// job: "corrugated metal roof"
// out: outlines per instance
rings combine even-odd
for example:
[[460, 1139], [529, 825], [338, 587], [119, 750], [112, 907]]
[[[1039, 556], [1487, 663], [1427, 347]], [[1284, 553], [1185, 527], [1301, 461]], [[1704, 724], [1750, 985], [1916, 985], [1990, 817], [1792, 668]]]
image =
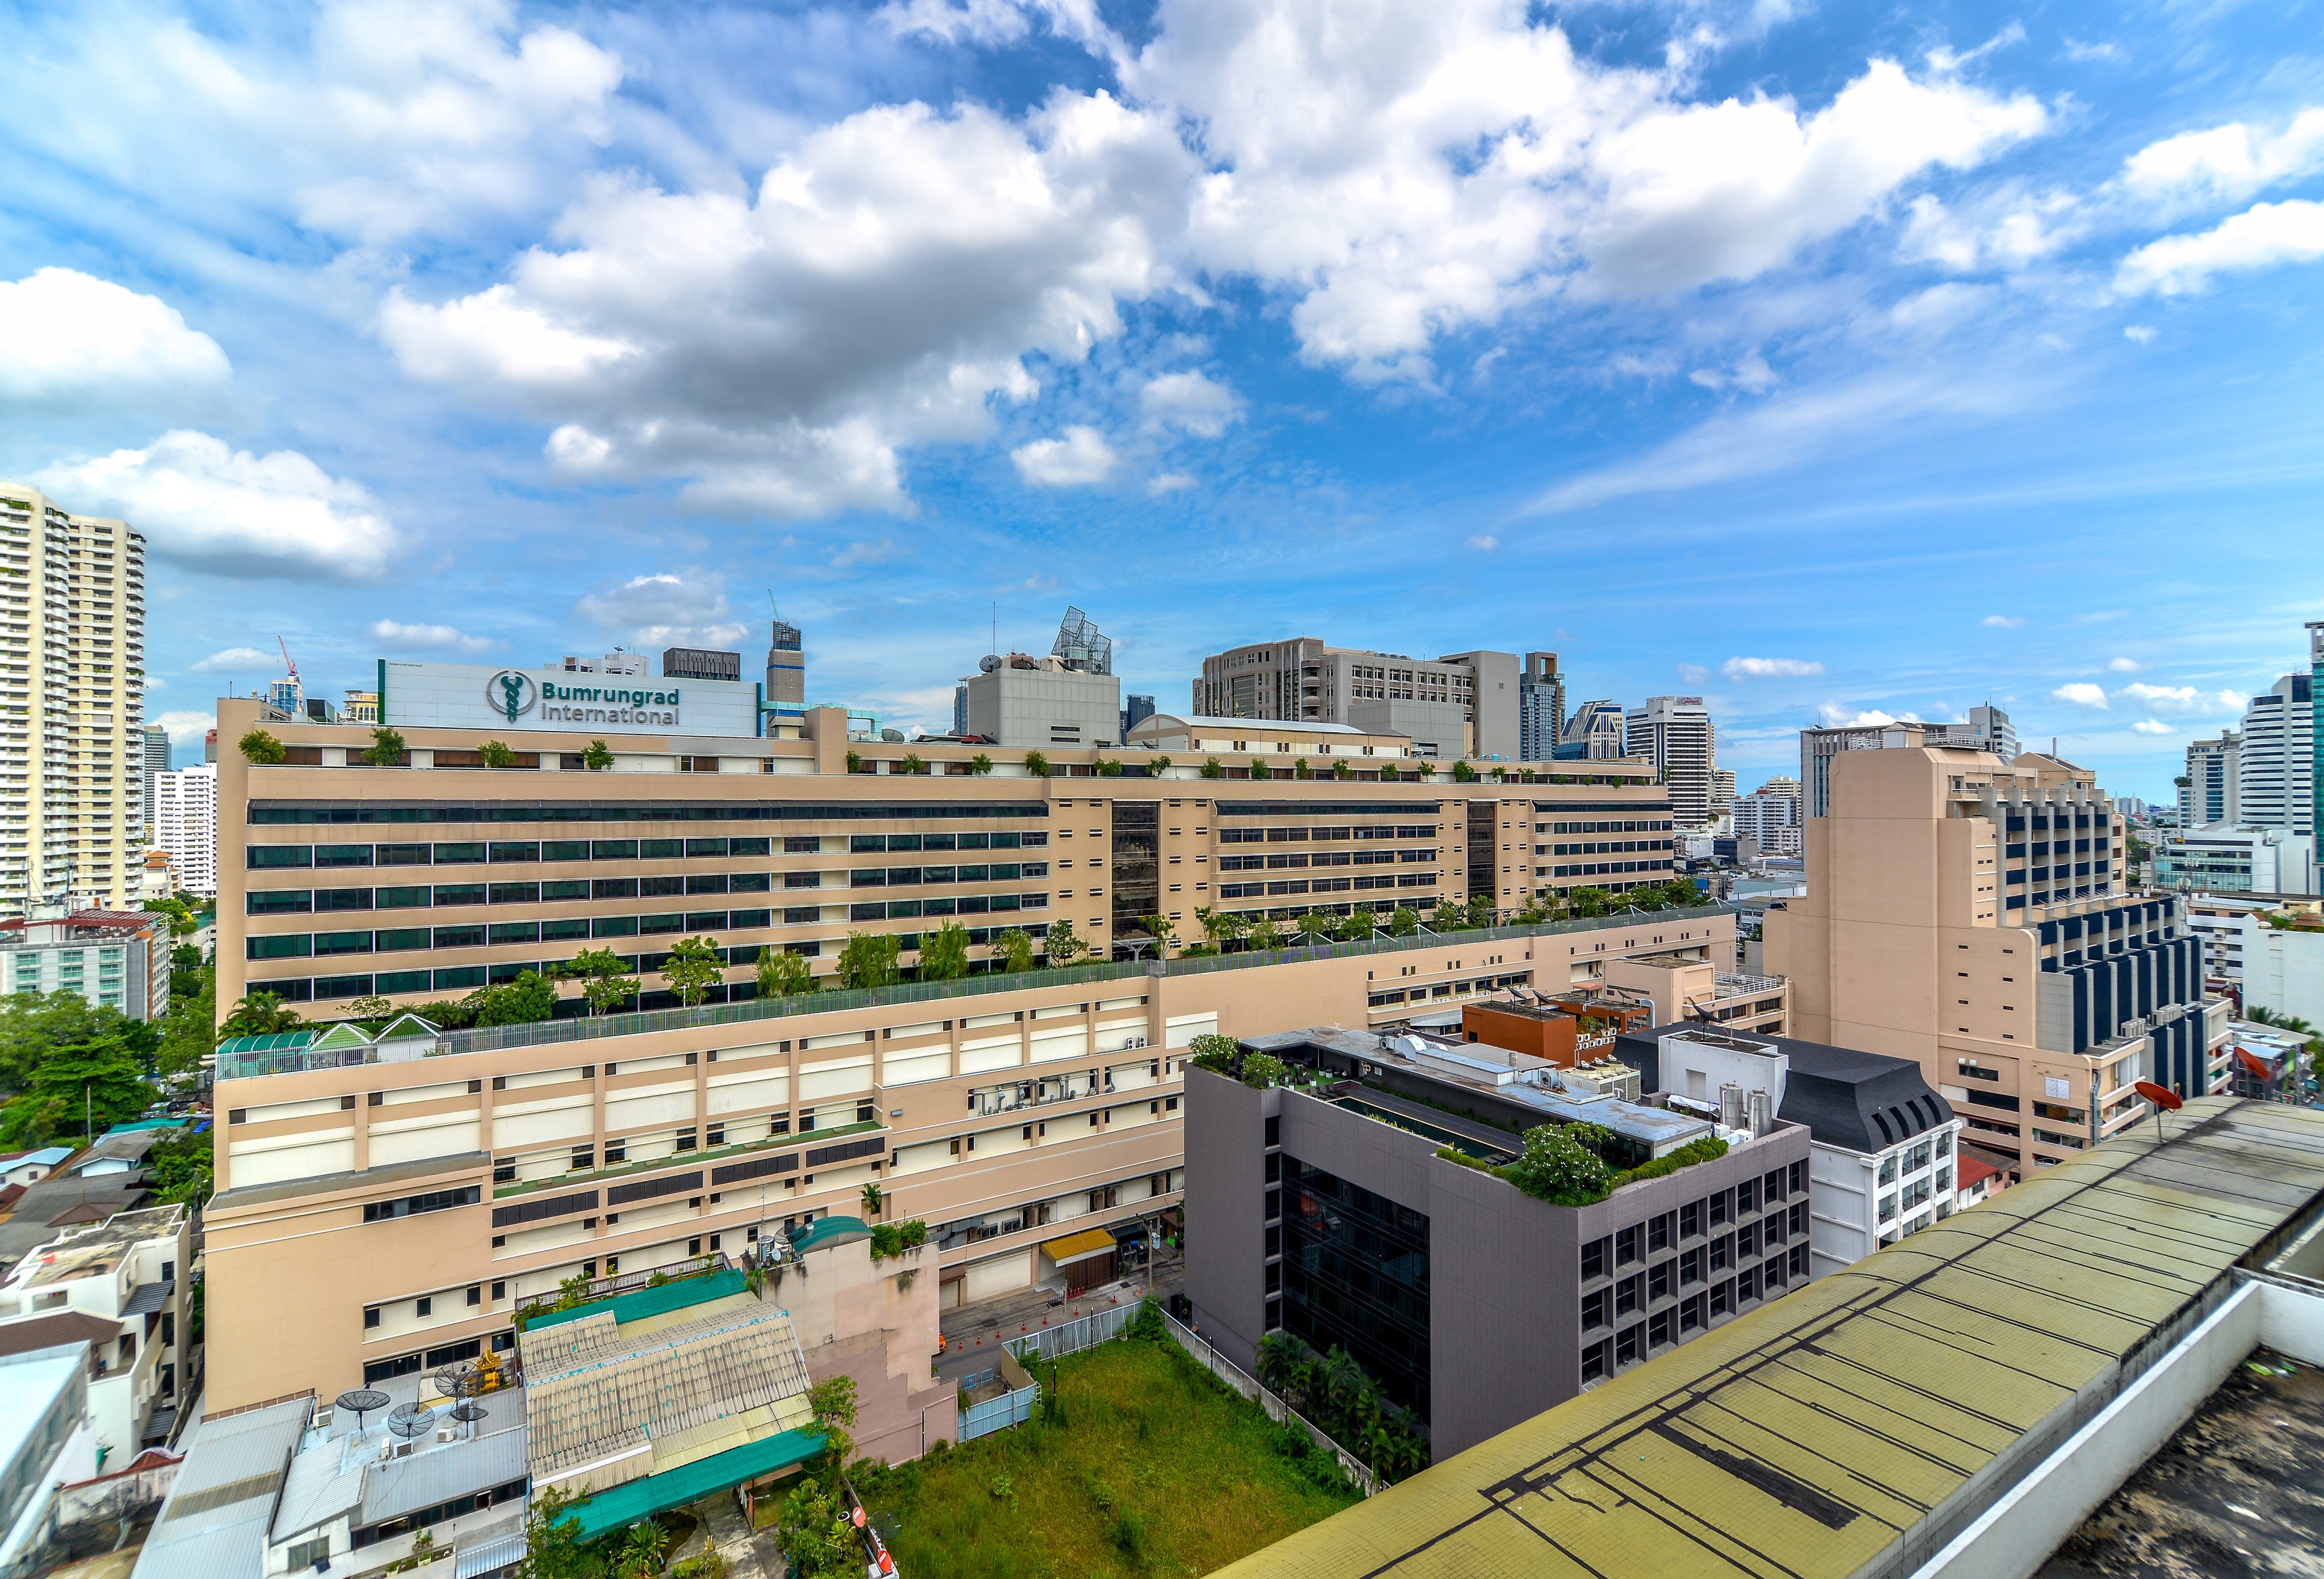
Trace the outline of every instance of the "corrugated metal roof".
[[290, 1460], [303, 1430], [312, 1400], [302, 1398], [285, 1403], [204, 1421], [195, 1433], [181, 1468], [138, 1559], [132, 1579], [217, 1579], [222, 1575], [262, 1573], [267, 1533]]
[[174, 1279], [140, 1284], [122, 1308], [122, 1318], [151, 1314], [161, 1310], [168, 1304], [174, 1291]]
[[527, 1433], [521, 1429], [501, 1429], [482, 1437], [429, 1446], [410, 1455], [373, 1464], [364, 1482], [359, 1522], [366, 1526], [527, 1478]]
[[314, 1039], [318, 1033], [311, 1030], [229, 1038], [218, 1044], [216, 1052], [222, 1057], [236, 1054], [302, 1048]]
[[2111, 1391], [2128, 1360], [2200, 1308], [2234, 1265], [2303, 1214], [2324, 1189], [2324, 1112], [2209, 1097], [2189, 1103], [2163, 1140], [2145, 1126], [1741, 1317], [1222, 1571], [1240, 1579], [1503, 1574], [1550, 1579], [1744, 1575], [1841, 1579], [1901, 1550], [1908, 1557], [2023, 1472], [2005, 1458], [2047, 1422]]
[[748, 1287], [743, 1272], [730, 1270], [682, 1279], [530, 1317], [525, 1329], [533, 1331], [562, 1325], [600, 1313], [610, 1315], [616, 1323], [624, 1324], [741, 1293]]

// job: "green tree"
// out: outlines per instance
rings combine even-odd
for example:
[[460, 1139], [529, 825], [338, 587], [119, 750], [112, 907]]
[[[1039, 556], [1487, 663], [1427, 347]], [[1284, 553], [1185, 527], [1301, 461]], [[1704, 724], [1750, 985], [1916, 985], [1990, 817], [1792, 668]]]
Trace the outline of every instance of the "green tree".
[[1124, 767], [1119, 759], [1100, 759], [1095, 765], [1098, 776], [1110, 778], [1121, 776]]
[[1280, 948], [1284, 943], [1281, 927], [1272, 918], [1259, 917], [1251, 921], [1247, 934], [1251, 952], [1272, 952]]
[[47, 1146], [65, 1122], [65, 1104], [60, 1099], [27, 1094], [9, 1099], [0, 1109], [0, 1144], [17, 1150], [31, 1150]]
[[405, 739], [400, 732], [391, 727], [382, 725], [372, 729], [373, 744], [363, 753], [363, 760], [372, 766], [397, 766], [406, 758], [407, 749]]
[[514, 753], [504, 742], [493, 738], [482, 743], [478, 753], [484, 766], [491, 769], [507, 768], [512, 763]]
[[604, 739], [593, 739], [581, 755], [586, 769], [593, 771], [603, 771], [610, 768], [613, 762], [613, 754]]
[[635, 996], [639, 984], [636, 978], [628, 974], [622, 961], [608, 948], [584, 949], [557, 971], [559, 976], [582, 982], [582, 995], [594, 1015], [602, 1016], [617, 1011]]
[[838, 962], [837, 973], [842, 987], [853, 989], [875, 989], [895, 985], [901, 978], [897, 961], [899, 950], [899, 939], [892, 934], [851, 933]]
[[573, 1504], [587, 1500], [587, 1487], [571, 1494], [553, 1485], [534, 1493], [525, 1525], [526, 1552], [518, 1568], [518, 1579], [591, 1579], [603, 1571], [595, 1553], [580, 1542], [580, 1520], [569, 1511]]
[[881, 1212], [884, 1198], [881, 1187], [876, 1181], [865, 1183], [861, 1188], [860, 1196], [867, 1218], [876, 1217]]
[[986, 776], [991, 772], [994, 765], [991, 758], [986, 753], [980, 752], [971, 758], [968, 765], [972, 776]]
[[557, 994], [553, 982], [530, 968], [522, 972], [512, 983], [486, 987], [469, 997], [475, 1010], [473, 1023], [483, 1027], [540, 1022], [554, 1019]]
[[1051, 775], [1051, 764], [1044, 753], [1038, 751], [1028, 751], [1022, 760], [1028, 775], [1046, 779]]
[[1268, 1054], [1253, 1052], [1243, 1058], [1240, 1078], [1245, 1085], [1263, 1089], [1281, 1083], [1288, 1072], [1287, 1067], [1282, 1061]]
[[863, 1548], [833, 1491], [815, 1480], [803, 1480], [787, 1497], [779, 1514], [778, 1547], [789, 1562], [793, 1579], [857, 1579], [862, 1569]]
[[1167, 755], [1157, 753], [1148, 757], [1145, 764], [1150, 777], [1159, 778], [1165, 776], [1173, 764], [1173, 759]]
[[1333, 927], [1333, 919], [1319, 911], [1312, 910], [1300, 918], [1297, 926], [1300, 934], [1311, 946], [1328, 940]]
[[806, 957], [787, 949], [770, 946], [762, 948], [757, 963], [757, 986], [760, 998], [790, 995], [814, 991], [815, 983], [812, 968]]
[[1424, 760], [1414, 764], [1414, 769], [1424, 782], [1437, 771], [1434, 764]]
[[241, 737], [236, 744], [247, 762], [257, 765], [277, 765], [287, 760], [287, 750], [280, 740], [265, 729], [253, 729]]
[[298, 1028], [301, 1022], [299, 1014], [284, 1006], [276, 995], [263, 991], [251, 992], [240, 1001], [219, 1027], [219, 1039], [250, 1035], [279, 1034]]
[[663, 1556], [669, 1547], [669, 1534], [650, 1517], [630, 1527], [621, 1548], [619, 1561], [620, 1572], [625, 1575], [650, 1575], [660, 1571]]
[[861, 774], [872, 771], [866, 767], [865, 760], [860, 753], [851, 750], [845, 753], [845, 764], [847, 772], [851, 774]]
[[1240, 1053], [1240, 1047], [1234, 1039], [1216, 1033], [1203, 1033], [1193, 1037], [1188, 1047], [1189, 1061], [1195, 1066], [1223, 1075], [1232, 1075], [1234, 1063]]
[[1250, 777], [1253, 780], [1271, 780], [1272, 765], [1265, 757], [1254, 756], [1250, 759], [1248, 766]]
[[1011, 973], [1028, 971], [1034, 968], [1036, 953], [1032, 938], [1022, 928], [1010, 928], [994, 934], [991, 939], [992, 956], [1000, 961], [1001, 971]]
[[1075, 932], [1070, 922], [1062, 919], [1049, 924], [1045, 939], [1045, 952], [1049, 965], [1053, 967], [1068, 966], [1087, 951], [1087, 946]]
[[1454, 762], [1452, 771], [1454, 781], [1465, 783], [1476, 781], [1479, 776], [1475, 769], [1464, 760]]
[[853, 1454], [853, 1441], [849, 1433], [858, 1419], [857, 1385], [853, 1377], [842, 1374], [814, 1385], [808, 1391], [807, 1403], [816, 1423], [826, 1437], [820, 1458], [829, 1467], [835, 1479]]
[[1342, 941], [1358, 942], [1369, 939], [1376, 925], [1376, 919], [1369, 910], [1358, 910], [1342, 919], [1335, 928], [1335, 935]]
[[1314, 776], [1312, 766], [1306, 758], [1301, 757], [1295, 761], [1294, 767], [1295, 778], [1301, 780], [1312, 780]]
[[1165, 916], [1156, 914], [1139, 918], [1138, 927], [1154, 939], [1158, 955], [1177, 943], [1172, 922]]
[[142, 907], [144, 911], [167, 916], [170, 920], [170, 931], [172, 937], [190, 936], [198, 927], [192, 908], [181, 898], [171, 896], [161, 899], [144, 900]]
[[921, 940], [918, 978], [924, 981], [945, 981], [964, 978], [970, 973], [968, 929], [955, 922], [946, 922], [932, 933], [924, 934]]
[[1408, 906], [1398, 905], [1392, 913], [1387, 928], [1391, 936], [1400, 937], [1411, 936], [1417, 930], [1420, 920], [1418, 913]]
[[149, 1150], [147, 1162], [154, 1170], [157, 1194], [166, 1203], [193, 1205], [206, 1200], [214, 1190], [215, 1158], [212, 1132], [189, 1125], [168, 1132]]
[[1525, 1132], [1522, 1156], [1506, 1170], [1510, 1182], [1526, 1193], [1558, 1205], [1580, 1206], [1603, 1198], [1613, 1187], [1613, 1171], [1604, 1160], [1556, 1124], [1545, 1124]]
[[164, 1077], [182, 1076], [198, 1072], [203, 1059], [215, 1050], [217, 1040], [214, 990], [205, 982], [198, 996], [174, 998], [161, 1023], [155, 1072]]
[[907, 753], [892, 771], [908, 775], [922, 775], [928, 771], [928, 763], [916, 753]]
[[1591, 886], [1574, 889], [1565, 893], [1564, 901], [1569, 913], [1578, 918], [1592, 918], [1606, 915], [1609, 907], [1610, 896], [1603, 890]]
[[78, 1118], [85, 1119], [85, 1139], [93, 1140], [102, 1127], [140, 1117], [159, 1094], [143, 1078], [146, 1048], [139, 1046], [141, 1039], [150, 1044], [150, 1030], [124, 1019], [115, 1027], [95, 1023], [82, 1038], [49, 1048], [32, 1076], [27, 1094], [60, 1103], [67, 1126]]
[[1222, 780], [1226, 772], [1224, 767], [1215, 755], [1207, 758], [1199, 771], [1201, 778], [1207, 780]]
[[1355, 775], [1353, 765], [1347, 760], [1342, 757], [1333, 763], [1332, 771], [1333, 779], [1343, 781], [1352, 780]]
[[669, 988], [678, 995], [682, 1004], [691, 1007], [702, 1003], [712, 987], [724, 983], [724, 958], [721, 951], [706, 937], [687, 937], [677, 940], [658, 973]]

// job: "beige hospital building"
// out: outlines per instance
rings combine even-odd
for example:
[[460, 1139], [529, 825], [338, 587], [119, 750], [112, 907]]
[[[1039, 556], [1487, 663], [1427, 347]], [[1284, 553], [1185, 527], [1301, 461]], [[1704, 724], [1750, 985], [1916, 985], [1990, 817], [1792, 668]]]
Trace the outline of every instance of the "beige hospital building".
[[[1468, 783], [1402, 759], [1361, 761], [1346, 776], [1179, 755], [1157, 774], [1148, 753], [1052, 752], [1047, 776], [1028, 774], [1019, 751], [852, 739], [837, 708], [777, 717], [706, 682], [641, 680], [582, 696], [593, 676], [383, 664], [381, 714], [407, 746], [396, 763], [366, 765], [369, 729], [288, 719], [249, 699], [220, 703], [218, 1002], [275, 992], [316, 1023], [347, 1018], [357, 996], [408, 1006], [456, 997], [595, 947], [620, 955], [650, 989], [635, 1012], [591, 1019], [571, 993], [552, 1021], [440, 1033], [409, 1018], [372, 1038], [350, 1029], [226, 1044], [217, 1065], [217, 1191], [207, 1212], [212, 1412], [312, 1389], [319, 1396], [510, 1347], [512, 1313], [576, 1273], [605, 1279], [742, 1250], [764, 1232], [864, 1212], [863, 1186], [884, 1192], [875, 1221], [925, 1221], [938, 1251], [941, 1302], [954, 1305], [1058, 1276], [1072, 1241], [1174, 1207], [1185, 1182], [1180, 1099], [1185, 1048], [1196, 1035], [1456, 1020], [1462, 1003], [1520, 984], [1554, 992], [1600, 982], [1619, 960], [1731, 961], [1732, 915], [1703, 910], [1333, 945], [1288, 957], [1132, 958], [1140, 918], [1166, 916], [1184, 943], [1201, 938], [1200, 909], [1292, 919], [1487, 898], [1505, 915], [1545, 890], [1661, 882], [1671, 873], [1668, 794], [1640, 762], [1522, 764]], [[827, 977], [851, 934], [894, 934], [908, 968], [927, 928], [967, 928], [973, 974], [961, 980], [757, 1000], [760, 951], [790, 949]], [[996, 934], [1064, 922], [1095, 946], [1096, 964], [1015, 975], [993, 970]], [[677, 936], [708, 937], [730, 964], [706, 1003], [678, 1008], [653, 974]], [[254, 766], [231, 743], [262, 725], [283, 744], [285, 762]], [[507, 766], [483, 765], [493, 739], [513, 747]], [[593, 739], [611, 747], [611, 765], [586, 766]]]

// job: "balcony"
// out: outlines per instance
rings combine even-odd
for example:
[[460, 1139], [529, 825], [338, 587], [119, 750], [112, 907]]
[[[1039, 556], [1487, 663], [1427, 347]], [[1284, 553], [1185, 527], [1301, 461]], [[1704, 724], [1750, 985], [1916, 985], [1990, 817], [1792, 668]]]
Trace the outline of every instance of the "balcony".
[[1028, 1111], [1093, 1097], [1118, 1094], [1111, 1075], [1090, 1070], [970, 1090], [967, 1108], [972, 1116], [987, 1117], [1011, 1112]]

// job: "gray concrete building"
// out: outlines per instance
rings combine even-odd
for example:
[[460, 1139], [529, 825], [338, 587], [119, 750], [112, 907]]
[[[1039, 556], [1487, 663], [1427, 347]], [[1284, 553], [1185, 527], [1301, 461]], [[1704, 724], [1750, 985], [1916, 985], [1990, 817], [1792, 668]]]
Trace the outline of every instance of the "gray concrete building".
[[[1847, 751], [1903, 747], [1907, 744], [1939, 745], [1992, 753], [2006, 764], [2020, 753], [2019, 739], [2006, 712], [1987, 704], [1969, 709], [1968, 718], [1960, 722], [1928, 723], [1907, 719], [1886, 725], [1850, 725], [1804, 728], [1801, 732], [1801, 818], [1828, 817], [1830, 806], [1830, 771], [1831, 757]], [[1916, 742], [1908, 738], [1912, 732], [1920, 735]]]
[[1314, 638], [1300, 637], [1229, 649], [1204, 660], [1202, 676], [1192, 686], [1193, 713], [1204, 716], [1346, 724], [1375, 733], [1393, 733], [1432, 743], [1434, 754], [1507, 761], [1536, 760], [1526, 756], [1521, 714], [1522, 679], [1533, 659], [1546, 658], [1548, 675], [1554, 677], [1555, 654], [1518, 654], [1480, 650], [1426, 660], [1368, 650], [1337, 648]]
[[1582, 1121], [1606, 1126], [1632, 1167], [1714, 1135], [1712, 1122], [1607, 1095], [1603, 1085], [1517, 1053], [1455, 1041], [1321, 1029], [1243, 1041], [1295, 1067], [1302, 1087], [1258, 1089], [1197, 1067], [1187, 1071], [1186, 1291], [1203, 1335], [1247, 1368], [1266, 1333], [1286, 1330], [1321, 1352], [1343, 1346], [1393, 1399], [1424, 1422], [1439, 1462], [1778, 1296], [1808, 1279], [1808, 1130], [1769, 1117], [1761, 1131], [1730, 1131], [1725, 1155], [1626, 1185], [1593, 1205], [1567, 1208], [1533, 1197], [1489, 1171], [1445, 1159], [1444, 1149], [1489, 1165], [1519, 1153], [1526, 1128]]

